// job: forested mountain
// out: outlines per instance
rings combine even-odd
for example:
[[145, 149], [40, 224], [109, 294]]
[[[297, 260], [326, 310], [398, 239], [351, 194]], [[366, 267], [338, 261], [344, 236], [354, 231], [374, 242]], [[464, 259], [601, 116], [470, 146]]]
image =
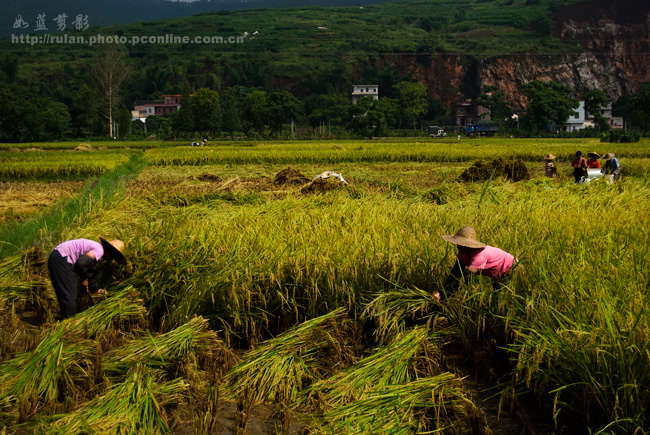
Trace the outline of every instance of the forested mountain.
[[14, 27], [18, 16], [30, 24], [28, 31], [33, 31], [36, 27], [37, 16], [45, 13], [45, 20], [50, 31], [56, 31], [56, 24], [52, 21], [60, 14], [67, 15], [71, 23], [77, 15], [88, 16], [88, 23], [92, 26], [100, 26], [166, 19], [176, 17], [184, 17], [204, 13], [225, 10], [232, 10], [318, 6], [328, 7], [347, 6], [355, 6], [379, 3], [387, 0], [191, 0], [67, 0], [61, 0], [54, 2], [39, 0], [3, 0], [0, 4], [0, 37], [6, 37], [24, 30], [20, 27]]
[[[117, 35], [124, 40], [125, 60], [130, 72], [120, 89], [121, 103], [129, 111], [136, 100], [159, 99], [165, 94], [190, 94], [205, 87], [240, 102], [256, 91], [270, 95], [283, 91], [297, 98], [303, 106], [301, 122], [315, 124], [324, 121], [345, 124], [337, 104], [347, 101], [353, 84], [378, 84], [380, 98], [397, 99], [403, 82], [421, 85], [427, 94], [427, 109], [420, 114], [422, 120], [448, 122], [444, 115], [455, 101], [479, 98], [486, 88], [495, 89], [503, 98], [503, 104], [515, 110], [525, 110], [527, 101], [521, 86], [535, 79], [559, 82], [578, 97], [594, 89], [602, 90], [611, 102], [638, 92], [641, 83], [650, 81], [650, 4], [646, 0], [594, 1], [570, 0], [424, 0], [386, 3], [364, 6], [327, 8], [319, 7], [210, 12], [194, 16], [53, 33], [68, 36]], [[37, 96], [65, 105], [74, 123], [75, 113], [86, 113], [81, 101], [98, 89], [91, 67], [99, 46], [86, 43], [33, 43], [7, 40], [0, 41], [0, 82], [16, 86], [5, 95]], [[168, 35], [187, 36], [190, 42], [132, 43], [133, 39]], [[193, 43], [195, 37], [244, 37], [239, 43]]]

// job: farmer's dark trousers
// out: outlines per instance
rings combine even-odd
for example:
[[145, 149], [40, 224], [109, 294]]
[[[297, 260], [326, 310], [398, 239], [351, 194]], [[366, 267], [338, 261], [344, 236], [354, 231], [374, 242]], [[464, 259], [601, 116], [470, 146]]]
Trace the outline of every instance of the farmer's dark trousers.
[[77, 278], [73, 267], [59, 251], [55, 250], [50, 255], [48, 261], [48, 267], [52, 283], [60, 306], [61, 314], [63, 318], [68, 318], [76, 314], [77, 284]]

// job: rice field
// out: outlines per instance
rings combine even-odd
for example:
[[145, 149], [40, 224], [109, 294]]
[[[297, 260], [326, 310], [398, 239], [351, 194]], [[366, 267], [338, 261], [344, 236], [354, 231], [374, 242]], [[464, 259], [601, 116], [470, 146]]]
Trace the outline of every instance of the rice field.
[[[0, 179], [28, 191], [30, 184], [69, 180], [65, 165], [98, 165], [100, 172], [75, 174], [85, 185], [75, 193], [74, 207], [34, 211], [0, 224], [0, 235], [23, 234], [24, 227], [40, 227], [0, 247], [0, 425], [5, 433], [93, 433], [374, 434], [647, 433], [650, 425], [650, 324], [648, 292], [650, 285], [650, 141], [631, 144], [602, 144], [594, 140], [457, 139], [402, 141], [216, 143], [204, 148], [169, 146], [97, 150], [89, 154], [63, 151], [0, 151], [2, 162], [20, 162], [23, 175], [0, 175]], [[108, 297], [82, 295], [79, 315], [57, 322], [58, 307], [45, 265], [48, 253], [62, 240], [100, 237], [124, 239], [129, 265], [101, 264], [98, 271]], [[519, 259], [512, 284], [495, 291], [487, 278], [475, 277], [450, 299], [440, 303], [430, 295], [441, 287], [455, 259], [455, 248], [439, 236], [454, 233], [464, 224], [475, 227], [480, 241], [506, 250]], [[621, 179], [613, 186], [602, 180], [580, 185], [573, 183], [569, 162], [576, 151], [615, 152], [622, 165]], [[531, 179], [515, 182], [496, 177], [468, 184], [458, 178], [473, 163], [497, 158], [524, 161]], [[558, 178], [543, 178], [543, 156], [550, 152], [558, 156]], [[341, 174], [348, 184], [331, 179], [326, 183], [313, 178], [327, 169]], [[277, 175], [288, 168], [301, 177], [280, 182]], [[59, 213], [60, 218], [46, 220], [48, 210]], [[29, 160], [32, 152], [52, 156]]]
[[82, 180], [94, 176], [98, 176], [109, 170], [114, 169], [129, 159], [129, 153], [122, 151], [85, 152], [40, 150], [27, 150], [23, 151], [12, 151], [0, 152], [0, 179], [4, 181], [45, 180]]

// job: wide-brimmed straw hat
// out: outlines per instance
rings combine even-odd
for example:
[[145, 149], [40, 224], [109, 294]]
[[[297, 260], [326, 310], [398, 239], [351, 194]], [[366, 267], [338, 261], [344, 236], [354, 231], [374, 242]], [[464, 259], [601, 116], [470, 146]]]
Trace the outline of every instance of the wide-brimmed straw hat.
[[483, 248], [487, 246], [477, 240], [477, 236], [475, 230], [468, 226], [464, 226], [459, 229], [455, 235], [443, 235], [442, 238], [447, 241], [454, 244], [466, 247], [473, 248]]
[[549, 153], [545, 158], [545, 160], [552, 160], [556, 159], [556, 156], [553, 155]]
[[601, 157], [598, 153], [594, 152], [589, 152], [588, 155], [589, 157], [593, 157], [597, 159], [600, 159]]
[[108, 252], [112, 259], [121, 264], [126, 264], [127, 261], [123, 254], [124, 248], [124, 242], [120, 240], [115, 239], [115, 240], [108, 241], [102, 237], [99, 237], [101, 243], [103, 247], [105, 252]]
[[615, 154], [613, 153], [606, 153], [602, 158], [605, 160], [610, 160], [615, 157]]

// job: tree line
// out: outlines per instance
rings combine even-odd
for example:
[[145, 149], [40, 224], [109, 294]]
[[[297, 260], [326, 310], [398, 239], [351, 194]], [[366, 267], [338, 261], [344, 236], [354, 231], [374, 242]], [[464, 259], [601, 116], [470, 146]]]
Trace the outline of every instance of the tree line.
[[[19, 77], [19, 59], [10, 55], [0, 59], [0, 91], [5, 107], [0, 113], [0, 142], [41, 141], [96, 137], [144, 138], [153, 135], [160, 139], [193, 137], [198, 134], [212, 138], [249, 136], [264, 137], [283, 137], [299, 130], [311, 134], [331, 134], [332, 130], [351, 136], [385, 136], [393, 130], [417, 130], [433, 124], [452, 125], [450, 109], [428, 92], [426, 86], [387, 67], [383, 71], [367, 69], [363, 81], [379, 83], [380, 98], [363, 97], [354, 106], [350, 101], [350, 70], [340, 63], [323, 68], [319, 76], [305, 79], [311, 90], [300, 98], [285, 88], [267, 86], [271, 73], [248, 61], [242, 62], [239, 67], [215, 65], [209, 73], [179, 68], [159, 77], [151, 67], [144, 73], [130, 66], [127, 51], [121, 46], [101, 46], [86, 67], [85, 76], [70, 72], [69, 82], [45, 83]], [[521, 87], [529, 102], [525, 117], [514, 122], [514, 111], [497, 88], [484, 86], [475, 102], [489, 109], [491, 119], [501, 124], [502, 129], [530, 136], [546, 134], [549, 125], [562, 126], [580, 105], [571, 89], [558, 83], [534, 80]], [[622, 97], [614, 104], [614, 115], [623, 116], [637, 129], [647, 135], [650, 118], [650, 83], [643, 83], [636, 94]], [[132, 120], [131, 109], [134, 96], [161, 95], [161, 91], [181, 93], [181, 109], [163, 116], [151, 116], [144, 122]], [[597, 88], [581, 96], [589, 113], [593, 114], [598, 132], [606, 131], [609, 126], [598, 110], [608, 104], [608, 96]]]

